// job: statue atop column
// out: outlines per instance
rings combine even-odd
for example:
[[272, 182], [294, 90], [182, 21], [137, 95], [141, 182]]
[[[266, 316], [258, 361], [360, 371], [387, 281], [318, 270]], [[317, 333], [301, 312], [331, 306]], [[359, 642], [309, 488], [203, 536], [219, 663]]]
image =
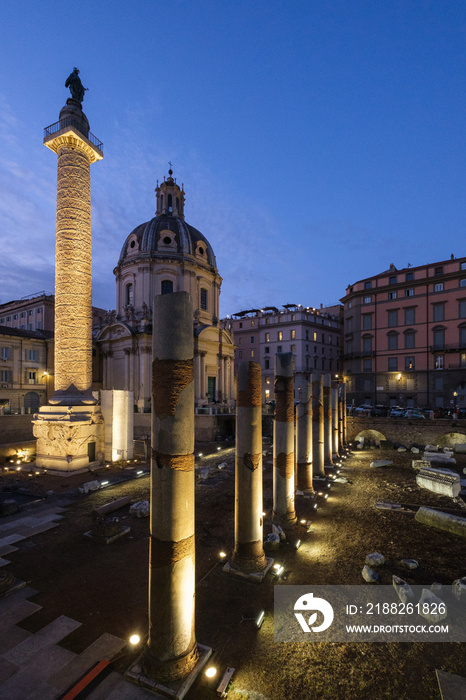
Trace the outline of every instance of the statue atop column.
[[84, 88], [81, 81], [79, 77], [79, 72], [78, 68], [74, 67], [73, 71], [68, 77], [65, 83], [65, 87], [68, 87], [70, 90], [72, 98], [80, 102], [82, 102], [84, 98], [84, 92], [89, 88]]

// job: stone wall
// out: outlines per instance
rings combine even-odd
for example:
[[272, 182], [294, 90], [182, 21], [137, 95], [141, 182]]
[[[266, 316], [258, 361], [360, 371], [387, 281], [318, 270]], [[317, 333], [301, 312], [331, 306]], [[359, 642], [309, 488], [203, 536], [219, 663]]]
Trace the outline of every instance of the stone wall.
[[347, 417], [347, 438], [350, 443], [363, 431], [372, 430], [382, 435], [383, 439], [408, 445], [415, 443], [423, 445], [428, 444], [454, 444], [459, 442], [466, 443], [466, 420], [431, 419], [377, 418]]

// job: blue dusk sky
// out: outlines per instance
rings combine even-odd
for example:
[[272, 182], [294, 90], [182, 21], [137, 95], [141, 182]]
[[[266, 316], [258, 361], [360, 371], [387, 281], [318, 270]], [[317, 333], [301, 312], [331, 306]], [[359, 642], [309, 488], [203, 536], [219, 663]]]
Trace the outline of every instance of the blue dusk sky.
[[221, 0], [147, 0], [74, 3], [18, 0], [4, 4], [1, 11], [0, 158], [1, 303], [54, 287], [56, 156], [42, 145], [43, 128], [56, 121], [69, 93], [63, 84], [75, 65], [87, 91], [83, 105], [93, 132], [104, 144], [104, 160], [92, 165], [93, 304], [106, 308], [115, 308], [114, 268], [126, 236], [138, 225], [155, 216], [155, 181], [163, 179], [172, 160], [175, 178], [186, 190], [185, 218], [211, 241], [223, 280], [220, 311], [223, 316], [245, 309], [292, 303], [314, 306], [337, 303], [348, 284], [387, 269], [392, 262], [397, 268], [466, 255], [466, 123], [465, 104], [466, 50], [466, 2], [462, 0], [238, 0], [234, 3]]

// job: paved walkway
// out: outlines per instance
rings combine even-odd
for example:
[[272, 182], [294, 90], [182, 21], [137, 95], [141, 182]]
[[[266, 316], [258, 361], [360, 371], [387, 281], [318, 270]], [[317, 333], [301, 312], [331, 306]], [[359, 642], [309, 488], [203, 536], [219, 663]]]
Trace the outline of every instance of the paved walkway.
[[[103, 634], [80, 654], [74, 654], [58, 644], [82, 624], [66, 616], [61, 616], [34, 634], [21, 628], [17, 624], [42, 608], [28, 599], [38, 592], [19, 581], [15, 590], [0, 599], [0, 700], [57, 700], [98, 662], [111, 659], [125, 648], [127, 641], [109, 634]], [[59, 505], [42, 504], [21, 513], [3, 518], [0, 522], [0, 566], [5, 566], [11, 562], [3, 557], [17, 550], [16, 543], [50, 529], [59, 526], [67, 502], [62, 500]], [[141, 700], [158, 698], [154, 694], [124, 680], [121, 674], [111, 671], [104, 679], [87, 697], [91, 700]]]

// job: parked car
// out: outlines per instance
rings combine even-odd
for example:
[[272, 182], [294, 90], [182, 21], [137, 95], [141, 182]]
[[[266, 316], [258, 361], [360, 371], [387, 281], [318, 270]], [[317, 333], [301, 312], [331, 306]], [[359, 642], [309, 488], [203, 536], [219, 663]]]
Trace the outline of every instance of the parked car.
[[358, 415], [365, 414], [370, 415], [371, 410], [372, 412], [373, 406], [370, 404], [363, 404], [355, 409], [355, 414], [360, 414]]
[[417, 409], [413, 408], [414, 409], [410, 409], [406, 410], [403, 417], [405, 418], [412, 419], [426, 419], [426, 417], [421, 409]]
[[398, 406], [392, 406], [390, 410], [390, 417], [403, 417], [404, 414], [406, 409], [404, 409]]
[[373, 409], [371, 413], [372, 417], [386, 417], [388, 416], [389, 408], [385, 406], [381, 405], [376, 405]]

